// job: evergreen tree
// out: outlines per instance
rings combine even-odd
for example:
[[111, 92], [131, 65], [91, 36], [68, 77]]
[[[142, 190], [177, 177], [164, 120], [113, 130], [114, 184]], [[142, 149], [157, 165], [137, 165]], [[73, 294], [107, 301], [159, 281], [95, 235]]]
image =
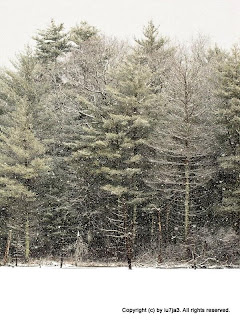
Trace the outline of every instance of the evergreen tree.
[[43, 63], [54, 62], [60, 55], [69, 51], [70, 50], [70, 46], [68, 42], [68, 37], [66, 33], [64, 33], [64, 26], [62, 23], [58, 25], [53, 21], [55, 20], [51, 20], [51, 23], [49, 27], [45, 30], [39, 31], [37, 36], [33, 38], [36, 40], [36, 55], [39, 60]]
[[[131, 259], [132, 246], [137, 236], [137, 222], [140, 218], [140, 214], [143, 213], [143, 204], [147, 202], [147, 188], [144, 180], [148, 164], [146, 143], [150, 127], [150, 123], [148, 117], [148, 109], [152, 103], [152, 96], [148, 86], [148, 82], [150, 78], [150, 71], [130, 59], [118, 69], [116, 76], [116, 84], [112, 87], [107, 88], [107, 101], [101, 108], [98, 118], [95, 117], [90, 128], [85, 128], [86, 133], [76, 145], [77, 150], [73, 154], [74, 162], [81, 168], [80, 173], [86, 173], [88, 181], [95, 181], [95, 186], [104, 196], [104, 190], [107, 201], [102, 203], [107, 213], [105, 218], [106, 224], [104, 227], [107, 236], [115, 240], [115, 251], [120, 250], [120, 257], [122, 252], [123, 238], [125, 241], [128, 259]], [[98, 186], [96, 186], [96, 181], [98, 181]]]
[[37, 182], [39, 177], [44, 173], [48, 171], [47, 160], [45, 156], [45, 149], [41, 142], [35, 136], [32, 127], [32, 121], [28, 102], [23, 99], [19, 101], [15, 111], [11, 115], [12, 126], [8, 127], [1, 127], [0, 142], [1, 151], [0, 160], [0, 182], [1, 186], [0, 197], [1, 204], [7, 205], [12, 227], [17, 235], [22, 231], [25, 235], [25, 260], [29, 259], [30, 250], [29, 225], [33, 220], [31, 216], [32, 208], [36, 195], [34, 191], [34, 186]]
[[[151, 75], [150, 88], [155, 97], [156, 102], [149, 111], [149, 116], [152, 120], [154, 130], [151, 130], [151, 133], [149, 137], [149, 144], [152, 149], [151, 168], [149, 171], [150, 179], [148, 179], [148, 184], [154, 194], [148, 207], [148, 212], [151, 217], [151, 221], [149, 223], [151, 238], [151, 250], [158, 253], [158, 262], [162, 261], [162, 251], [163, 243], [169, 236], [168, 218], [169, 214], [169, 206], [168, 204], [170, 197], [166, 188], [163, 195], [162, 181], [158, 183], [159, 172], [161, 169], [156, 163], [162, 160], [163, 155], [158, 150], [161, 144], [163, 125], [163, 113], [166, 108], [166, 101], [164, 101], [163, 97], [169, 82], [176, 49], [170, 46], [169, 40], [159, 34], [159, 28], [154, 25], [151, 20], [144, 29], [142, 39], [136, 39], [135, 55], [139, 60], [140, 64], [148, 67], [151, 71]], [[165, 211], [167, 211], [165, 221], [164, 220]]]
[[[0, 79], [1, 86], [0, 97], [0, 102], [4, 107], [5, 113], [0, 117], [1, 131], [1, 146], [4, 150], [1, 156], [1, 179], [5, 183], [1, 193], [2, 206], [4, 210], [3, 214], [7, 214], [6, 219], [7, 224], [2, 229], [4, 235], [11, 226], [15, 228], [12, 235], [13, 245], [19, 248], [18, 238], [22, 241], [24, 232], [26, 233], [21, 225], [27, 223], [26, 217], [24, 209], [29, 216], [29, 222], [31, 226], [37, 221], [39, 226], [39, 217], [37, 213], [38, 209], [40, 196], [44, 196], [44, 187], [42, 183], [37, 183], [44, 172], [47, 167], [43, 165], [44, 161], [38, 161], [38, 157], [43, 158], [46, 151], [44, 144], [40, 142], [43, 137], [44, 126], [42, 122], [44, 110], [41, 100], [46, 93], [47, 84], [42, 82], [39, 76], [39, 66], [30, 49], [28, 47], [25, 52], [19, 55], [17, 59], [14, 63], [15, 71], [7, 70], [1, 74]], [[40, 192], [39, 186], [43, 186]], [[28, 256], [26, 249], [25, 255]], [[28, 238], [25, 234], [25, 240]], [[34, 196], [38, 193], [38, 197]]]
[[[55, 110], [54, 115], [50, 115], [50, 121], [54, 116], [57, 120], [56, 125], [51, 126], [53, 130], [52, 135], [53, 140], [55, 141], [51, 147], [51, 153], [54, 158], [54, 162], [52, 166], [54, 174], [50, 183], [54, 186], [46, 198], [46, 203], [49, 203], [47, 210], [43, 211], [43, 216], [47, 213], [46, 221], [51, 222], [52, 233], [51, 241], [47, 241], [50, 246], [46, 246], [46, 251], [54, 252], [58, 252], [57, 245], [61, 237], [63, 223], [60, 223], [61, 216], [55, 209], [62, 212], [62, 217], [71, 216], [72, 225], [65, 228], [68, 235], [64, 232], [63, 239], [73, 239], [72, 230], [74, 230], [75, 238], [78, 233], [88, 247], [89, 256], [93, 257], [96, 256], [100, 257], [106, 255], [101, 244], [103, 240], [103, 233], [98, 230], [98, 226], [102, 224], [100, 217], [102, 205], [101, 204], [100, 192], [94, 188], [96, 182], [91, 180], [89, 176], [79, 179], [79, 173], [75, 178], [75, 168], [68, 166], [63, 157], [68, 157], [73, 142], [78, 139], [84, 139], [83, 135], [88, 135], [83, 128], [91, 125], [92, 121], [95, 121], [98, 116], [106, 96], [105, 88], [112, 78], [109, 74], [109, 68], [117, 65], [117, 57], [121, 55], [119, 43], [103, 38], [94, 36], [85, 41], [81, 41], [78, 47], [74, 47], [68, 60], [56, 63], [58, 78], [63, 80], [58, 81], [56, 86], [51, 89], [45, 103], [48, 107]], [[43, 231], [46, 235], [48, 227], [45, 221]], [[49, 119], [46, 119], [46, 123], [49, 123]], [[67, 248], [67, 242], [63, 246]], [[93, 111], [92, 105], [95, 106]], [[72, 245], [68, 242], [69, 247]], [[52, 240], [56, 236], [55, 241]]]
[[157, 51], [165, 45], [167, 41], [166, 39], [162, 37], [158, 37], [159, 31], [158, 32], [158, 27], [155, 26], [152, 20], [151, 19], [148, 23], [148, 24], [145, 28], [144, 26], [143, 34], [144, 38], [142, 39], [135, 39], [135, 40], [139, 45], [142, 51], [146, 54], [152, 54]]
[[240, 50], [238, 47], [234, 47], [231, 53], [227, 58], [224, 64], [220, 65], [220, 88], [219, 95], [222, 101], [221, 101], [219, 109], [218, 117], [223, 129], [221, 136], [221, 141], [222, 145], [221, 150], [221, 154], [219, 158], [219, 162], [222, 173], [222, 202], [219, 209], [222, 212], [228, 213], [235, 228], [239, 234], [239, 224], [240, 218], [239, 214], [240, 210], [240, 203], [239, 199], [240, 189], [240, 182], [239, 178], [240, 174], [240, 97]]
[[0, 121], [8, 123], [7, 114], [15, 109], [15, 106], [19, 100], [24, 99], [27, 101], [31, 110], [34, 129], [38, 131], [38, 136], [40, 136], [42, 131], [46, 131], [48, 125], [44, 125], [44, 113], [48, 113], [45, 118], [52, 118], [54, 114], [50, 114], [51, 108], [45, 108], [44, 105], [45, 101], [44, 98], [49, 89], [49, 84], [46, 78], [41, 78], [41, 67], [36, 60], [33, 53], [29, 47], [24, 52], [18, 55], [16, 61], [13, 62], [14, 70], [3, 70], [0, 75], [0, 103], [3, 107], [3, 117], [0, 116]]
[[159, 28], [154, 25], [150, 20], [146, 27], [144, 27], [142, 39], [135, 39], [136, 42], [135, 53], [139, 60], [141, 64], [146, 65], [150, 68], [152, 72], [151, 87], [154, 94], [160, 94], [164, 88], [165, 83], [168, 78], [170, 70], [175, 49], [171, 47], [168, 39], [160, 35], [159, 34]]
[[81, 25], [77, 25], [70, 30], [70, 40], [74, 42], [76, 45], [80, 45], [83, 42], [97, 37], [98, 33], [98, 30], [93, 26], [89, 25], [86, 21], [83, 21], [79, 24]]

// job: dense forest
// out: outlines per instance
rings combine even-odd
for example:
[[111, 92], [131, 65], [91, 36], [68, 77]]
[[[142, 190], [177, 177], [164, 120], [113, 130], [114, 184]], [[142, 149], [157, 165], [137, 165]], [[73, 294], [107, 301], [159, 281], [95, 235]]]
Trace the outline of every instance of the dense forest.
[[184, 262], [197, 266], [219, 265], [240, 266], [239, 235], [240, 189], [240, 47], [234, 46], [229, 52], [209, 43], [202, 36], [187, 44], [177, 44], [161, 34], [159, 29], [151, 21], [144, 27], [142, 36], [131, 44], [104, 35], [96, 28], [83, 21], [66, 32], [63, 24], [57, 24], [53, 20], [45, 30], [39, 30], [34, 37], [35, 45], [17, 56], [11, 69], [1, 69], [0, 76], [0, 253], [1, 264], [7, 264], [16, 259], [26, 262], [42, 259], [71, 259], [74, 263], [89, 262], [104, 262], [149, 265]]

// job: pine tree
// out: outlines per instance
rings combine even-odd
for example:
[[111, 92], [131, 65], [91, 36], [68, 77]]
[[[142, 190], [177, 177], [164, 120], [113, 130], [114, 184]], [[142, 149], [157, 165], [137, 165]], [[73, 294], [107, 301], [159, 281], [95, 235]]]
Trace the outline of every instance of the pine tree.
[[160, 35], [159, 34], [159, 28], [154, 25], [152, 21], [148, 21], [150, 22], [144, 27], [143, 32], [143, 39], [135, 39], [136, 42], [135, 53], [139, 60], [141, 64], [146, 65], [150, 68], [152, 72], [151, 87], [154, 94], [160, 94], [164, 88], [165, 83], [168, 78], [170, 69], [172, 64], [172, 60], [175, 49], [171, 47], [168, 39]]
[[219, 121], [223, 129], [221, 136], [221, 154], [219, 158], [219, 162], [222, 173], [222, 202], [219, 208], [220, 212], [228, 213], [234, 227], [239, 234], [239, 227], [240, 215], [239, 217], [240, 207], [239, 195], [240, 193], [240, 182], [239, 178], [240, 174], [240, 97], [240, 50], [238, 47], [234, 47], [231, 53], [227, 58], [224, 64], [220, 65], [220, 85], [219, 96], [221, 99], [218, 115]]
[[[149, 111], [149, 115], [152, 119], [154, 130], [152, 130], [149, 139], [149, 144], [153, 150], [150, 159], [152, 164], [149, 173], [150, 179], [148, 179], [148, 184], [155, 196], [152, 198], [148, 208], [148, 213], [151, 218], [149, 223], [151, 238], [151, 248], [153, 252], [158, 251], [158, 262], [162, 261], [162, 252], [163, 242], [167, 238], [169, 233], [168, 226], [169, 205], [167, 203], [166, 199], [169, 198], [168, 191], [164, 192], [164, 196], [163, 196], [161, 183], [158, 183], [156, 177], [159, 177], [159, 167], [155, 161], [162, 160], [162, 156], [158, 151], [159, 143], [162, 138], [162, 132], [161, 124], [163, 121], [163, 111], [166, 107], [166, 102], [163, 98], [163, 93], [166, 92], [166, 88], [169, 82], [176, 49], [170, 46], [170, 41], [159, 34], [159, 28], [154, 25], [151, 20], [144, 29], [142, 39], [136, 39], [135, 55], [139, 60], [140, 64], [148, 67], [151, 71], [151, 75], [150, 88], [155, 97], [156, 102]], [[165, 230], [164, 228], [164, 211], [167, 211], [166, 215]]]
[[70, 40], [74, 42], [76, 45], [80, 45], [83, 42], [91, 39], [91, 40], [97, 37], [98, 33], [98, 30], [93, 26], [89, 25], [86, 21], [83, 21], [79, 24], [81, 25], [77, 25], [70, 30]]
[[155, 26], [152, 20], [150, 20], [147, 25], [148, 26], [144, 27], [143, 34], [144, 38], [142, 39], [135, 39], [135, 41], [139, 44], [142, 51], [146, 54], [152, 54], [157, 51], [165, 45], [167, 41], [165, 38], [161, 37], [159, 39], [158, 34], [159, 34], [158, 27]]
[[[6, 224], [2, 229], [3, 234], [6, 234], [8, 228], [14, 227], [13, 236], [13, 241], [16, 248], [20, 245], [16, 243], [18, 238], [23, 239], [22, 234], [25, 233], [26, 247], [25, 256], [28, 260], [29, 250], [28, 222], [30, 225], [38, 219], [37, 214], [37, 209], [39, 196], [35, 197], [37, 186], [43, 173], [47, 171], [46, 160], [42, 160], [46, 151], [44, 146], [39, 139], [43, 128], [39, 125], [40, 115], [43, 111], [41, 100], [46, 91], [46, 85], [39, 81], [38, 65], [29, 47], [25, 53], [19, 55], [17, 60], [14, 63], [15, 71], [6, 70], [1, 74], [0, 81], [1, 85], [0, 98], [1, 103], [4, 107], [5, 113], [0, 117], [1, 131], [1, 146], [2, 152], [0, 157], [1, 185], [1, 202], [4, 209], [5, 220]], [[21, 224], [25, 223], [25, 231]]]
[[38, 134], [45, 130], [47, 126], [44, 127], [43, 121], [43, 117], [44, 112], [49, 114], [44, 118], [50, 118], [54, 116], [50, 112], [51, 108], [46, 109], [43, 105], [45, 103], [44, 98], [49, 89], [49, 84], [46, 78], [42, 78], [41, 75], [42, 70], [35, 58], [33, 53], [29, 47], [23, 53], [19, 54], [13, 64], [14, 70], [7, 69], [2, 71], [0, 75], [0, 103], [3, 107], [3, 115], [0, 119], [1, 122], [8, 122], [7, 116], [8, 112], [14, 111], [17, 101], [23, 99], [27, 100], [33, 116], [33, 125], [35, 130], [38, 129]]
[[152, 103], [152, 96], [148, 86], [148, 82], [150, 78], [150, 71], [130, 59], [117, 70], [115, 86], [106, 88], [107, 100], [100, 110], [98, 117], [96, 113], [91, 127], [85, 129], [86, 133], [76, 145], [77, 150], [73, 153], [73, 161], [81, 168], [79, 171], [86, 174], [88, 181], [95, 181], [95, 186], [103, 196], [105, 191], [106, 201], [99, 204], [104, 206], [107, 213], [105, 219], [106, 223], [103, 228], [110, 240], [115, 246], [115, 254], [119, 255], [116, 251], [120, 250], [120, 258], [122, 253], [124, 241], [126, 246], [124, 251], [127, 255], [129, 262], [131, 259], [132, 251], [132, 247], [137, 235], [137, 222], [143, 212], [142, 207], [147, 200], [147, 189], [144, 179], [148, 162], [146, 153], [147, 148], [146, 143], [150, 128], [150, 123], [148, 117], [148, 108]]
[[[37, 182], [39, 177], [48, 170], [47, 159], [45, 156], [45, 149], [41, 142], [35, 137], [32, 127], [32, 120], [29, 111], [29, 105], [27, 101], [23, 99], [18, 104], [15, 111], [11, 115], [11, 119], [12, 125], [9, 127], [1, 127], [0, 142], [1, 151], [0, 160], [0, 185], [1, 183], [0, 199], [1, 203], [10, 207], [8, 209], [11, 216], [11, 220], [17, 231], [24, 223], [25, 243], [25, 259], [28, 260], [30, 252], [30, 244], [29, 225], [32, 220], [31, 213], [32, 204], [35, 199], [36, 195], [34, 191], [34, 186]], [[16, 211], [13, 214], [10, 210]], [[14, 221], [18, 222], [17, 227]]]
[[58, 25], [53, 21], [55, 20], [51, 20], [51, 23], [49, 27], [45, 30], [39, 31], [37, 36], [33, 38], [36, 40], [36, 57], [43, 63], [54, 62], [61, 55], [69, 51], [70, 50], [70, 46], [68, 42], [68, 37], [66, 33], [64, 33], [64, 26], [62, 23]]
[[[103, 233], [99, 231], [97, 226], [103, 224], [100, 220], [101, 210], [101, 192], [97, 188], [95, 189], [96, 182], [91, 180], [90, 175], [80, 179], [78, 174], [74, 175], [76, 169], [71, 166], [67, 167], [67, 162], [64, 161], [64, 157], [68, 157], [71, 148], [76, 139], [83, 139], [87, 134], [82, 128], [92, 125], [91, 124], [99, 114], [106, 95], [105, 90], [106, 85], [111, 81], [112, 77], [109, 73], [109, 69], [117, 64], [117, 58], [121, 56], [120, 47], [117, 42], [94, 36], [85, 41], [81, 41], [78, 47], [74, 47], [68, 60], [56, 64], [58, 77], [67, 81], [58, 81], [56, 86], [50, 91], [45, 103], [48, 107], [55, 110], [54, 116], [57, 120], [57, 125], [50, 126], [53, 130], [52, 137], [56, 143], [51, 146], [52, 152], [54, 159], [53, 168], [54, 176], [51, 183], [54, 187], [48, 194], [46, 198], [46, 203], [52, 204], [45, 210], [46, 214], [43, 231], [46, 235], [48, 229], [47, 221], [52, 224], [51, 241], [48, 242], [50, 246], [45, 246], [46, 250], [58, 252], [57, 245], [59, 241], [62, 228], [57, 227], [64, 225], [60, 221], [62, 212], [62, 216], [71, 216], [74, 225], [66, 227], [66, 231], [68, 235], [64, 232], [63, 238], [70, 239], [70, 233], [74, 230], [75, 238], [78, 230], [82, 239], [88, 247], [90, 256], [96, 256], [101, 257], [105, 255], [103, 248]], [[58, 213], [54, 210], [57, 206]], [[93, 111], [91, 105], [95, 106]], [[70, 248], [72, 243], [68, 243]], [[64, 247], [68, 247], [65, 242]], [[49, 120], [53, 119], [52, 115]]]

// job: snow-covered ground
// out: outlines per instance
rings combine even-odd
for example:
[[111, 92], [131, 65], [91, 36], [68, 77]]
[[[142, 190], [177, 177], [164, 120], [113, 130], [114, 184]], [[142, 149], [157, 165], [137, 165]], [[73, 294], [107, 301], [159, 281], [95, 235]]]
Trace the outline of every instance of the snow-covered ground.
[[[240, 269], [201, 270], [183, 269], [170, 270], [149, 268], [135, 268], [131, 271], [126, 268], [87, 268], [31, 267], [0, 267], [0, 302], [1, 306], [0, 319], [7, 320], [63, 320], [125, 320], [172, 319], [170, 320], [227, 319], [236, 320], [240, 319], [239, 295], [240, 291]], [[206, 312], [206, 308], [217, 309], [224, 309], [229, 308], [230, 312]], [[176, 309], [182, 311], [173, 313], [171, 308]], [[204, 313], [195, 309], [204, 309]]]

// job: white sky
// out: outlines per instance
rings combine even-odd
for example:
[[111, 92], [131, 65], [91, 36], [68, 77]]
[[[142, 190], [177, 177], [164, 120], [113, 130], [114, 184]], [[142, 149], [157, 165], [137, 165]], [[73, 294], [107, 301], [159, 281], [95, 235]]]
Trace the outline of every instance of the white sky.
[[23, 50], [25, 45], [29, 43], [33, 35], [36, 34], [37, 29], [45, 28], [53, 17], [57, 22], [64, 22], [65, 26], [68, 28], [83, 20], [97, 27], [104, 33], [130, 39], [134, 36], [141, 36], [142, 28], [151, 18], [156, 25], [160, 25], [160, 29], [162, 34], [181, 41], [189, 40], [198, 33], [201, 33], [210, 36], [213, 42], [217, 42], [221, 46], [227, 48], [240, 40], [240, 0], [0, 0], [0, 66], [7, 65], [8, 60], [13, 58], [16, 53]]

